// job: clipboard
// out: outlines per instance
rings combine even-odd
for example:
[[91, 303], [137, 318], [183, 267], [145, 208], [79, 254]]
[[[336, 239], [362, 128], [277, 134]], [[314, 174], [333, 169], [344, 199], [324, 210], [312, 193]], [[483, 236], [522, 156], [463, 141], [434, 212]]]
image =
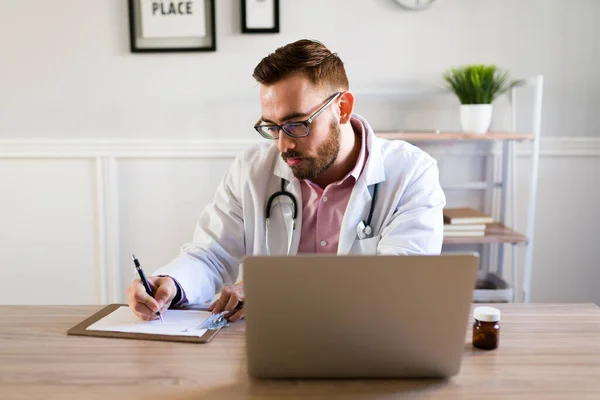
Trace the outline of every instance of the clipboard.
[[109, 331], [99, 331], [87, 330], [88, 327], [108, 315], [122, 306], [127, 307], [127, 304], [110, 304], [78, 324], [67, 331], [68, 335], [100, 337], [160, 341], [178, 342], [195, 343], [207, 343], [211, 341], [217, 333], [221, 330], [223, 326], [217, 327], [213, 329], [209, 329], [201, 336], [186, 336], [140, 333]]

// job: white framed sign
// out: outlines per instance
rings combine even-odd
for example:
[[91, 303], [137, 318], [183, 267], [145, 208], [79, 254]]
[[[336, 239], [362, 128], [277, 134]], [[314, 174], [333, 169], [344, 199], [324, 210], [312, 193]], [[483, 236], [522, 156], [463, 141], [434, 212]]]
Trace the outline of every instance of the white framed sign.
[[130, 36], [131, 52], [167, 52], [190, 51], [216, 51], [215, 0], [129, 0]]

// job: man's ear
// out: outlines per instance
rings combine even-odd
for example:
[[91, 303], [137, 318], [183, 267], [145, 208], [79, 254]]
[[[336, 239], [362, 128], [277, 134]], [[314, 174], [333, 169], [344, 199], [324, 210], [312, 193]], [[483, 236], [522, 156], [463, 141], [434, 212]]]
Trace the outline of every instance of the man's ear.
[[354, 102], [354, 95], [349, 91], [345, 91], [340, 95], [339, 100], [340, 120], [340, 124], [344, 124], [349, 122], [353, 112]]

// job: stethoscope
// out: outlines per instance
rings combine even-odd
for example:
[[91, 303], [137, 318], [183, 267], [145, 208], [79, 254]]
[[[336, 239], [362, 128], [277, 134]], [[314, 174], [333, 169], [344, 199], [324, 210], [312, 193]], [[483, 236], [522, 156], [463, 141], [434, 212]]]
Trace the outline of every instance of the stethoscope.
[[[285, 190], [285, 179], [281, 178], [281, 190], [272, 194], [269, 198], [266, 205], [265, 238], [266, 246], [268, 255], [271, 255], [269, 243], [269, 229], [272, 203], [277, 197], [282, 196], [288, 197], [292, 202], [293, 208], [292, 225], [288, 234], [287, 256], [291, 251], [293, 236], [295, 230], [298, 206], [297, 205], [297, 200], [293, 194]], [[360, 222], [357, 227], [357, 236], [359, 240], [367, 239], [373, 236], [373, 231], [371, 226], [377, 195], [378, 184], [375, 184], [373, 191], [372, 199], [369, 212], [367, 219]]]

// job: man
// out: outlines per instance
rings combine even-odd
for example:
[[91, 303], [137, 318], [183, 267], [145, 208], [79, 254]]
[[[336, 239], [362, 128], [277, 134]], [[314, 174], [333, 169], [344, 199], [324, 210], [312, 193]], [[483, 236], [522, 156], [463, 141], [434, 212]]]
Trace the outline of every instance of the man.
[[192, 242], [183, 246], [180, 255], [148, 279], [156, 297], [149, 297], [137, 279], [127, 289], [128, 303], [137, 316], [147, 320], [156, 318], [156, 312], [183, 305], [210, 301], [221, 289], [221, 297], [209, 307], [215, 313], [227, 311], [230, 322], [243, 318], [244, 282], [235, 284], [243, 256], [257, 254], [334, 253], [341, 254], [440, 254], [443, 231], [442, 211], [446, 200], [439, 183], [436, 161], [419, 149], [402, 141], [388, 141], [376, 138], [367, 121], [353, 112], [355, 98], [350, 90], [342, 60], [317, 41], [301, 40], [279, 48], [256, 65], [253, 75], [260, 85], [260, 102], [262, 115], [255, 127], [256, 131], [272, 142], [257, 146], [238, 156], [219, 186], [213, 202], [204, 209], [198, 221]]

